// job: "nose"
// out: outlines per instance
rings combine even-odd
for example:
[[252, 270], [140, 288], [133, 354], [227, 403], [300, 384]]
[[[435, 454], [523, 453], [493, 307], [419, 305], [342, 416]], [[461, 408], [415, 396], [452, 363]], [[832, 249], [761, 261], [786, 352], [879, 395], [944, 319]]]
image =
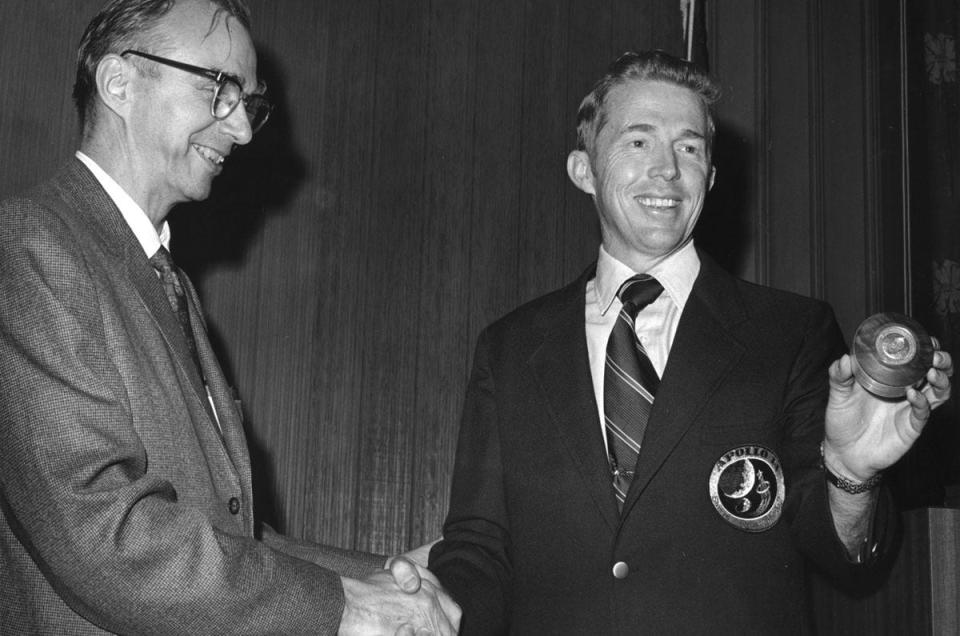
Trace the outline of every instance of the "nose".
[[241, 101], [227, 117], [220, 121], [221, 130], [232, 137], [236, 145], [245, 145], [251, 141], [253, 134], [252, 128], [246, 110]]
[[679, 171], [677, 158], [673, 149], [668, 147], [661, 147], [653, 155], [648, 173], [650, 177], [659, 177], [667, 181], [675, 180], [679, 175]]

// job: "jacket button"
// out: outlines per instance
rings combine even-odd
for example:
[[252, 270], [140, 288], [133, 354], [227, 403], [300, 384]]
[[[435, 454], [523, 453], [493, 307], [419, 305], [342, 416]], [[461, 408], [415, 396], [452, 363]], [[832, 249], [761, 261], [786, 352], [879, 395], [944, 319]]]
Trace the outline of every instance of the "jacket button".
[[240, 510], [240, 502], [238, 498], [232, 497], [229, 501], [228, 508], [230, 513], [234, 515], [238, 514]]
[[620, 561], [615, 563], [612, 569], [613, 576], [618, 579], [622, 579], [626, 578], [629, 573], [629, 567], [624, 561]]

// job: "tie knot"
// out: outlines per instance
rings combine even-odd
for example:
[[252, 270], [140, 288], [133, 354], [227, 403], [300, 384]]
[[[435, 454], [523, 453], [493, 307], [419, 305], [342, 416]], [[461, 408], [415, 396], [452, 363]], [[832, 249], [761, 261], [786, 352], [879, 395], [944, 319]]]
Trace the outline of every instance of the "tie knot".
[[168, 250], [163, 246], [161, 245], [154, 255], [150, 257], [149, 261], [154, 268], [160, 271], [174, 271], [174, 265], [172, 257]]
[[633, 318], [645, 307], [654, 301], [663, 292], [663, 286], [654, 278], [645, 274], [632, 276], [622, 284], [617, 294], [624, 306], [625, 311]]

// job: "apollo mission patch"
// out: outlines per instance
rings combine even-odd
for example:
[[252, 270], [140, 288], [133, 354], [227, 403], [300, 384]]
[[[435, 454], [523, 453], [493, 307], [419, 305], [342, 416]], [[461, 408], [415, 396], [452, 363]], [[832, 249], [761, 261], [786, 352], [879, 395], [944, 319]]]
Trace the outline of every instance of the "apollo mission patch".
[[722, 455], [713, 466], [709, 481], [709, 494], [714, 507], [723, 519], [735, 527], [748, 532], [762, 532], [774, 526], [781, 516], [785, 493], [784, 477], [779, 460], [773, 451], [761, 445], [745, 445], [730, 450]]

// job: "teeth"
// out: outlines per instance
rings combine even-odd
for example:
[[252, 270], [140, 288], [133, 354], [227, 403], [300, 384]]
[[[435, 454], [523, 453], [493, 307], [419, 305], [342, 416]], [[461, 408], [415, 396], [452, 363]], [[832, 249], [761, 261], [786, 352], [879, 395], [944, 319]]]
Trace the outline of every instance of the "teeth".
[[672, 207], [680, 204], [679, 200], [667, 198], [637, 197], [637, 199], [640, 204], [648, 207]]
[[193, 147], [206, 159], [217, 165], [222, 165], [225, 160], [224, 156], [207, 147], [201, 146], [194, 144]]

